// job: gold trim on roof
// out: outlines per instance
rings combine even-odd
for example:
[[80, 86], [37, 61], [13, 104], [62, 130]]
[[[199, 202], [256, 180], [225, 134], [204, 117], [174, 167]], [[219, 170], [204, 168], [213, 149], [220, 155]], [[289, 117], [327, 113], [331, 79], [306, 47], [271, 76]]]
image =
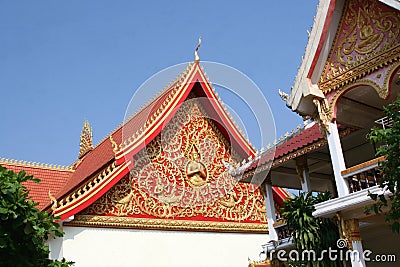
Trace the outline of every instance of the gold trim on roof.
[[258, 191], [250, 185], [239, 183], [227, 173], [222, 162], [229, 162], [234, 164], [238, 161], [232, 157], [231, 148], [225, 137], [213, 126], [212, 121], [203, 113], [200, 101], [196, 98], [184, 103], [161, 133], [134, 156], [134, 166], [130, 170], [130, 174], [125, 176], [100, 198], [80, 213], [80, 215], [131, 217], [149, 216], [155, 218], [190, 220], [192, 218], [199, 220], [205, 220], [214, 219], [234, 222], [259, 223], [267, 223], [264, 202]]
[[80, 159], [81, 158], [87, 153], [93, 149], [92, 136], [93, 136], [92, 129], [88, 121], [86, 120], [85, 120], [83, 125], [80, 137], [80, 150], [78, 158]]
[[384, 99], [389, 95], [389, 86], [390, 79], [394, 73], [400, 66], [400, 62], [397, 62], [391, 66], [389, 70], [388, 70], [384, 79], [383, 86], [381, 86], [375, 82], [370, 80], [362, 79], [355, 82], [346, 86], [342, 87], [334, 93], [334, 94], [331, 98], [329, 105], [329, 119], [332, 120], [332, 119], [335, 114], [335, 108], [340, 97], [344, 94], [349, 90], [358, 86], [363, 86], [367, 85], [373, 88], [383, 100]]
[[[318, 85], [321, 90], [326, 94], [341, 87], [349, 84], [382, 67], [400, 59], [400, 45], [398, 40], [400, 32], [400, 15], [396, 10], [389, 8], [385, 5], [376, 1], [366, 0], [349, 0], [347, 2], [339, 24], [338, 30], [325, 66]], [[383, 8], [388, 10], [383, 12]], [[383, 98], [386, 96], [379, 94]]]
[[68, 166], [53, 164], [42, 163], [36, 162], [27, 161], [4, 158], [0, 158], [0, 165], [3, 164], [16, 166], [27, 167], [42, 169], [54, 170], [61, 171], [67, 171], [72, 172], [74, 171], [72, 166]]
[[[164, 113], [166, 106], [167, 108], [171, 101], [175, 100], [178, 94], [183, 92], [183, 87], [187, 86], [188, 75], [192, 69], [195, 65], [194, 63], [190, 63], [183, 73], [181, 73], [175, 81], [168, 85], [163, 93], [168, 90], [171, 89], [171, 91], [164, 101], [159, 109], [155, 113], [151, 115], [144, 125], [131, 136], [126, 139], [119, 145], [119, 150], [124, 149], [128, 147], [139, 139], [143, 138], [143, 134], [145, 133], [148, 128], [154, 128], [153, 123], [159, 121], [159, 116], [168, 116]], [[134, 113], [131, 117], [132, 118], [150, 104], [154, 99], [145, 104], [138, 112]], [[171, 88], [172, 86], [174, 86], [172, 90]]]
[[[54, 212], [55, 216], [60, 216], [65, 213], [75, 208], [76, 204], [78, 204], [82, 201], [91, 197], [103, 188], [108, 183], [105, 183], [106, 180], [117, 175], [129, 165], [130, 165], [130, 162], [117, 166], [116, 167], [114, 162], [108, 166], [101, 171], [98, 175], [90, 179], [84, 184], [65, 197], [56, 202], [53, 202]], [[63, 210], [66, 206], [71, 206], [67, 209]]]
[[86, 215], [76, 215], [73, 221], [63, 223], [64, 226], [98, 227], [107, 228], [120, 228], [158, 230], [172, 230], [195, 231], [227, 232], [254, 233], [268, 233], [268, 224], [252, 223], [226, 222], [184, 220], [162, 219], [137, 218], [127, 217], [100, 216]]

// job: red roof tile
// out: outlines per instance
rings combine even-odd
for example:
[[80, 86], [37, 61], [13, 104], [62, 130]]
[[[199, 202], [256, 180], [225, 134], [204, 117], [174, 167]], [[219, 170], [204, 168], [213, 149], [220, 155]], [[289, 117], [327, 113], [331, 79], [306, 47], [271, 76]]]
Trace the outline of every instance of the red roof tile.
[[318, 140], [323, 138], [323, 136], [320, 131], [317, 123], [311, 127], [301, 132], [292, 138], [291, 138], [277, 146], [275, 153], [275, 157], [274, 158], [276, 159], [296, 150], [306, 146]]
[[47, 168], [35, 167], [26, 165], [22, 165], [11, 163], [1, 163], [2, 166], [17, 173], [23, 170], [29, 175], [30, 175], [41, 180], [40, 183], [35, 183], [31, 181], [26, 182], [25, 185], [29, 190], [29, 195], [35, 202], [39, 203], [38, 207], [41, 211], [51, 202], [48, 195], [49, 189], [53, 195], [56, 195], [60, 189], [72, 174], [73, 172], [66, 170], [60, 170]]
[[289, 139], [277, 145], [275, 151], [270, 150], [261, 155], [260, 159], [254, 162], [245, 170], [246, 172], [254, 169], [258, 166], [269, 162], [273, 159], [277, 159], [299, 149], [300, 149], [323, 138], [323, 136], [320, 131], [317, 123], [312, 126], [300, 132], [296, 135]]
[[[111, 142], [109, 138], [106, 138], [101, 142], [91, 151], [87, 153], [75, 167], [75, 171], [71, 177], [61, 189], [57, 195], [55, 195], [57, 199], [65, 195], [78, 186], [88, 178], [89, 178], [100, 170], [108, 163], [113, 160], [115, 156]], [[118, 145], [131, 136], [145, 124], [149, 116], [153, 115], [154, 111], [161, 107], [165, 100], [169, 95], [174, 87], [173, 85], [171, 87], [133, 116], [124, 124], [120, 126], [111, 134], [113, 139]]]

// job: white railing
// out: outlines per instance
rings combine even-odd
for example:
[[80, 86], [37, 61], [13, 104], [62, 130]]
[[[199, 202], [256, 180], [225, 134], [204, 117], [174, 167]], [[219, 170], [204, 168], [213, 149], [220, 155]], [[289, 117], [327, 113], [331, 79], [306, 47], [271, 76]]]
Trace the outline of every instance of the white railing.
[[380, 172], [377, 167], [381, 161], [386, 160], [383, 156], [357, 165], [349, 168], [345, 170], [341, 173], [344, 179], [348, 181], [350, 193], [356, 192], [365, 189], [378, 185], [382, 177]]

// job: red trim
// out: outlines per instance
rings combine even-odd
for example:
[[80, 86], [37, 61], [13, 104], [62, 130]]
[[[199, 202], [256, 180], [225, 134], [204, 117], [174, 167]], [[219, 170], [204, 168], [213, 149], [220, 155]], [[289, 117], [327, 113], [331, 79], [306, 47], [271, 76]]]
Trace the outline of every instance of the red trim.
[[[191, 71], [187, 75], [185, 81], [184, 90], [176, 92], [168, 104], [158, 116], [134, 142], [125, 147], [115, 155], [115, 162], [117, 167], [114, 171], [121, 172], [114, 177], [112, 173], [111, 175], [97, 187], [104, 186], [103, 188], [93, 195], [88, 195], [77, 201], [59, 209], [54, 212], [57, 216], [58, 213], [63, 220], [83, 210], [92, 204], [109, 190], [123, 177], [129, 173], [131, 163], [133, 163], [133, 157], [159, 134], [167, 123], [171, 120], [178, 110], [180, 106], [187, 98], [196, 83], [199, 83], [202, 90], [206, 96], [212, 108], [218, 116], [224, 126], [224, 132], [228, 135], [232, 135], [232, 141], [236, 142], [239, 146], [239, 151], [246, 156], [250, 155], [254, 156], [255, 151], [239, 132], [222, 106], [207, 80], [197, 61], [192, 67]], [[281, 191], [281, 189], [273, 188], [279, 203], [287, 197]], [[167, 94], [171, 94], [173, 87]], [[126, 163], [126, 167], [120, 165]], [[148, 114], [150, 119], [152, 114]], [[155, 108], [158, 106], [150, 107]]]
[[311, 78], [321, 52], [327, 35], [329, 31], [329, 28], [334, 10], [336, 5], [336, 0], [331, 0], [329, 6], [325, 21], [322, 32], [317, 49], [314, 56], [313, 61], [311, 65], [308, 73], [307, 78]]
[[[64, 220], [76, 214], [86, 208], [93, 203], [109, 190], [119, 181], [127, 174], [129, 173], [129, 169], [127, 164], [124, 168], [116, 177], [112, 179], [98, 192], [94, 195], [88, 198], [84, 198], [78, 203], [80, 204], [76, 203], [73, 205], [76, 206], [76, 207], [65, 213], [60, 216], [61, 220]], [[59, 213], [68, 208], [70, 208], [70, 206], [66, 206], [61, 209], [56, 211], [55, 214]]]
[[[145, 135], [151, 134], [143, 140], [138, 139], [138, 140], [122, 150], [123, 151], [118, 152], [115, 158], [116, 165], [119, 165], [126, 161], [126, 158], [130, 159], [156, 137], [162, 130], [165, 124], [169, 122], [175, 114], [180, 106], [186, 99], [196, 82], [200, 83], [202, 88], [214, 109], [223, 122], [228, 128], [228, 133], [233, 133], [234, 140], [238, 143], [242, 150], [248, 155], [254, 156], [255, 151], [251, 147], [238, 132], [227, 114], [222, 107], [213, 91], [209, 86], [208, 82], [204, 80], [205, 75], [201, 70], [197, 62], [192, 68], [192, 73], [188, 74], [188, 79], [186, 84], [190, 84], [186, 88], [184, 92], [174, 100], [170, 102], [168, 107], [159, 115], [159, 119], [152, 123], [158, 125], [157, 129], [148, 128], [146, 132], [141, 135]], [[165, 114], [171, 111], [173, 109], [171, 113], [166, 116]], [[130, 151], [129, 151], [132, 147], [136, 147]]]

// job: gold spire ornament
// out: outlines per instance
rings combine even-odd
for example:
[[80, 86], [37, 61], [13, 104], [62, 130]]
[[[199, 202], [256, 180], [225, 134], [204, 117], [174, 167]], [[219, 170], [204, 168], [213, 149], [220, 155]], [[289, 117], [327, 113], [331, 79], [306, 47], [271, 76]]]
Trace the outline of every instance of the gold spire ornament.
[[196, 62], [200, 61], [200, 58], [198, 54], [198, 49], [199, 51], [200, 47], [202, 39], [203, 38], [199, 37], [197, 46], [195, 50], [195, 60]]
[[87, 153], [93, 149], [92, 138], [92, 129], [88, 121], [86, 120], [85, 119], [84, 123], [80, 137], [80, 146], [79, 159], [81, 158]]

